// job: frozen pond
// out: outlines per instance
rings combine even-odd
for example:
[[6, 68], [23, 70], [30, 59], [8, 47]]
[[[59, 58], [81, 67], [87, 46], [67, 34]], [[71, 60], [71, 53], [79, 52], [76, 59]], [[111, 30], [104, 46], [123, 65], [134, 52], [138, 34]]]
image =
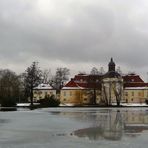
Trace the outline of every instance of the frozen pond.
[[45, 109], [39, 109], [32, 111], [26, 110], [21, 110], [14, 112], [0, 112], [0, 148], [148, 148], [148, 108], [120, 108], [122, 109], [114, 108], [107, 109], [99, 108], [47, 108]]

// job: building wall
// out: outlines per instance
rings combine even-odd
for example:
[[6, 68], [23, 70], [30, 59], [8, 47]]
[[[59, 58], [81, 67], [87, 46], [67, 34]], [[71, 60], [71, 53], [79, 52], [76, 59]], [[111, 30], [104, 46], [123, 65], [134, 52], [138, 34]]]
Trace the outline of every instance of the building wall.
[[95, 89], [86, 89], [88, 90], [83, 90], [82, 93], [82, 104], [87, 104], [85, 105], [94, 104], [93, 100], [94, 102], [94, 94], [96, 94], [96, 102], [94, 103], [99, 104], [100, 103], [101, 97], [101, 90]]
[[[81, 90], [61, 90], [60, 99], [61, 103], [66, 104], [81, 105], [85, 105], [93, 104], [93, 100], [94, 90], [90, 89], [88, 90], [79, 89]], [[140, 90], [142, 89], [126, 89], [122, 90], [122, 97], [121, 102], [126, 103], [145, 103], [146, 98], [148, 98], [148, 90], [144, 89]], [[96, 104], [100, 104], [101, 101], [104, 94], [102, 95], [100, 90], [96, 90]], [[113, 88], [112, 90], [111, 88], [111, 103], [116, 103], [116, 99]], [[108, 99], [109, 97], [109, 90], [106, 90], [107, 94]]]
[[44, 88], [43, 90], [39, 89], [37, 90], [33, 90], [33, 96], [34, 102], [36, 102], [42, 99], [44, 99], [46, 95], [50, 96], [54, 95], [56, 98], [56, 90], [51, 90], [53, 89], [49, 90], [51, 89], [45, 90]]
[[147, 98], [147, 92], [148, 90], [142, 89], [136, 89], [132, 88], [134, 89], [124, 89], [124, 94], [125, 102], [128, 103], [145, 103], [145, 99]]
[[71, 90], [73, 89], [69, 90], [63, 89], [65, 90], [61, 90], [60, 98], [61, 104], [67, 104], [78, 105], [82, 104], [82, 90], [81, 89], [77, 90]]
[[[61, 90], [61, 95], [60, 93], [61, 97], [60, 98], [61, 104], [65, 104], [80, 105], [84, 105], [93, 104], [93, 102], [94, 90], [90, 89], [83, 89], [75, 90], [71, 90], [67, 89], [69, 90]], [[99, 103], [100, 101], [101, 95], [101, 91], [99, 90], [95, 90], [96, 92], [96, 103]]]

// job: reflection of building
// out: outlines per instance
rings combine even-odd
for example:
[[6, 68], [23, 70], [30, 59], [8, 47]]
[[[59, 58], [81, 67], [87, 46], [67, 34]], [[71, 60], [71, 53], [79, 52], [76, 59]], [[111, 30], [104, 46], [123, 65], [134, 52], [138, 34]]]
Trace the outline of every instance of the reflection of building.
[[[76, 137], [74, 136], [78, 137], [87, 138], [91, 140], [100, 140], [104, 139], [113, 141], [117, 141], [122, 139], [122, 137], [125, 141], [125, 137], [135, 137], [142, 134], [142, 132], [147, 131], [144, 133], [148, 133], [148, 111], [147, 109], [133, 108], [135, 109], [131, 108], [125, 109], [127, 108], [117, 109], [110, 109], [82, 108], [84, 109], [76, 108], [64, 108], [60, 109], [60, 107], [57, 111], [57, 108], [55, 111], [51, 111], [51, 114], [60, 116], [60, 117], [68, 119], [69, 118], [73, 120], [75, 125], [74, 128], [76, 128], [70, 135]], [[147, 135], [148, 134], [144, 135], [147, 136]]]
[[48, 84], [41, 84], [39, 85], [33, 89], [33, 96], [34, 102], [36, 102], [40, 100], [45, 98], [45, 96], [52, 96], [52, 95], [56, 96], [56, 90], [55, 90]]
[[140, 77], [140, 76], [135, 74], [121, 75], [117, 72], [116, 71], [115, 66], [116, 66], [112, 58], [108, 65], [108, 71], [106, 74], [90, 75], [82, 74], [74, 75], [76, 76], [67, 83], [63, 88], [62, 88], [60, 96], [61, 95], [60, 99], [62, 104], [81, 105], [92, 105], [96, 104], [101, 105], [110, 105], [115, 104], [119, 105], [121, 103], [119, 102], [126, 103], [145, 103], [145, 100], [148, 99], [148, 83], [145, 83]]
[[[102, 139], [113, 140], [120, 140], [125, 136], [130, 136], [135, 137], [141, 134], [143, 131], [148, 130], [148, 114], [146, 110], [127, 110], [121, 111], [117, 110], [117, 111], [106, 110], [106, 113], [102, 114], [97, 112], [98, 113], [92, 121], [91, 116], [91, 114], [90, 113], [87, 117], [86, 121], [83, 119], [84, 122], [88, 121], [88, 122], [91, 121], [92, 122], [92, 126], [87, 127], [89, 128], [79, 129], [73, 132], [73, 135], [76, 136], [84, 138], [86, 137], [91, 140], [98, 140]], [[82, 120], [81, 117], [80, 120]], [[85, 114], [87, 113], [82, 113]]]
[[[106, 110], [106, 113], [104, 114], [100, 114], [96, 115], [94, 120], [92, 120], [90, 119], [92, 123], [92, 127], [85, 128], [83, 129], [79, 129], [73, 132], [73, 135], [80, 137], [86, 137], [90, 139], [91, 140], [107, 139], [108, 140], [120, 140], [122, 138], [123, 132], [123, 128], [124, 126], [122, 118], [122, 114], [118, 111], [113, 112], [110, 110]], [[91, 115], [90, 113], [90, 117], [91, 119]], [[95, 124], [93, 123], [94, 121], [95, 123]], [[87, 120], [89, 121], [88, 118]]]
[[141, 127], [145, 126], [143, 127], [147, 127], [148, 130], [148, 113], [145, 111], [140, 110], [142, 111], [139, 110], [137, 111], [132, 110], [134, 111], [126, 111], [125, 114], [126, 119], [125, 117], [125, 123], [126, 127], [133, 125], [131, 126], [136, 127], [138, 126]]

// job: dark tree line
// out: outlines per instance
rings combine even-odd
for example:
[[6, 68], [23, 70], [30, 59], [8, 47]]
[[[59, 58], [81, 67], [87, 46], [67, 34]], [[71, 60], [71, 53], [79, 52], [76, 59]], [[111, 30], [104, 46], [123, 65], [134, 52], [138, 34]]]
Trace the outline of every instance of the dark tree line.
[[70, 71], [66, 68], [57, 68], [56, 71], [55, 75], [52, 75], [50, 70], [41, 70], [39, 66], [38, 62], [33, 62], [30, 66], [26, 68], [25, 72], [19, 75], [18, 75], [14, 72], [8, 69], [1, 69], [0, 72], [0, 104], [3, 106], [16, 106], [14, 105], [18, 102], [27, 102], [29, 101], [33, 106], [33, 88], [37, 86], [42, 83], [50, 84], [53, 88], [57, 90], [57, 92], [60, 90], [63, 85], [69, 78]]
[[6, 69], [2, 70], [0, 70], [0, 102], [2, 106], [15, 106], [15, 104], [19, 99], [21, 91], [20, 86], [21, 88], [20, 78], [16, 73], [10, 70]]

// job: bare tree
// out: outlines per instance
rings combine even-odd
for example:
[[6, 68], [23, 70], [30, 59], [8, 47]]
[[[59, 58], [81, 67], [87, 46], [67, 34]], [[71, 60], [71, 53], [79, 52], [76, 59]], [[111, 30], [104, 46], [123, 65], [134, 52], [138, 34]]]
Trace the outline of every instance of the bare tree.
[[79, 71], [78, 74], [82, 75], [86, 75], [87, 73], [84, 71]]
[[100, 74], [105, 74], [105, 71], [103, 67], [101, 67], [99, 71]]
[[104, 83], [102, 87], [104, 95], [101, 101], [103, 102], [101, 103], [104, 103], [107, 107], [109, 104], [108, 97], [107, 96], [106, 87], [104, 85]]
[[99, 73], [98, 69], [95, 67], [93, 67], [90, 73], [92, 75], [98, 75]]
[[116, 71], [120, 74], [122, 75], [122, 72], [120, 66], [118, 66]]
[[56, 90], [60, 90], [66, 81], [69, 79], [70, 71], [68, 68], [57, 68], [55, 76], [52, 78], [51, 84]]
[[121, 82], [115, 83], [114, 81], [113, 85], [113, 89], [115, 94], [117, 105], [118, 106], [120, 106], [120, 104], [122, 97], [121, 99], [122, 95], [122, 89], [121, 85], [122, 87]]
[[24, 74], [24, 83], [26, 96], [30, 98], [31, 103], [31, 107], [33, 104], [33, 88], [37, 86], [37, 85], [41, 83], [42, 77], [42, 72], [38, 66], [38, 62], [33, 62], [30, 67], [27, 68]]
[[46, 84], [50, 82], [52, 78], [51, 71], [50, 69], [44, 69], [42, 72], [42, 82]]

